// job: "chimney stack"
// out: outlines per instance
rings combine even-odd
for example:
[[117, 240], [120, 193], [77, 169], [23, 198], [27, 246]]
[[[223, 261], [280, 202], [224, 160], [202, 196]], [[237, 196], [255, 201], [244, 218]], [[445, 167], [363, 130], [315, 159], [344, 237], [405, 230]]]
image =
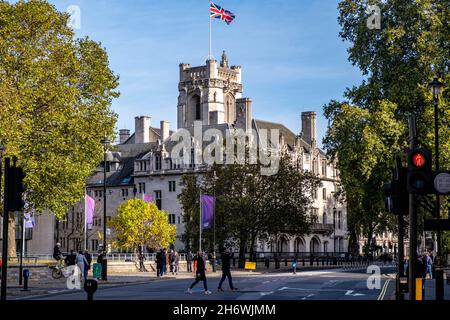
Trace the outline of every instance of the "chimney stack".
[[143, 116], [139, 117], [135, 117], [135, 142], [136, 144], [145, 143], [149, 143], [150, 141], [150, 133], [151, 117], [146, 116]]
[[130, 130], [126, 129], [120, 129], [119, 132], [119, 138], [120, 144], [123, 144], [129, 139], [130, 135]]
[[166, 121], [161, 121], [160, 124], [161, 139], [163, 143], [167, 138], [169, 138], [170, 132], [170, 123]]
[[302, 124], [302, 132], [301, 136], [304, 141], [311, 145], [315, 145], [317, 142], [317, 129], [316, 131], [317, 123], [317, 116], [315, 112], [311, 111], [307, 112], [302, 112], [301, 116]]

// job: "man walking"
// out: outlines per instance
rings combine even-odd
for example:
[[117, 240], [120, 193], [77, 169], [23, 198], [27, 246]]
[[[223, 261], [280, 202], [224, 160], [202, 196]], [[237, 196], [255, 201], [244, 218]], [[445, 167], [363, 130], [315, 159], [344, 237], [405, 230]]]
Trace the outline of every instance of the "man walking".
[[222, 277], [219, 283], [218, 287], [218, 291], [220, 292], [224, 292], [223, 288], [222, 290], [222, 285], [226, 278], [228, 278], [229, 286], [232, 291], [237, 291], [237, 288], [234, 288], [232, 281], [231, 272], [230, 270], [231, 268], [230, 264], [231, 256], [229, 249], [225, 249], [225, 251], [221, 253], [222, 269]]
[[432, 266], [433, 268], [433, 260], [429, 252], [428, 251], [425, 257], [426, 270], [425, 273], [425, 279], [426, 279], [428, 273], [430, 275], [430, 279], [433, 279]]
[[191, 251], [192, 250], [189, 250], [186, 256], [187, 266], [187, 272], [192, 272], [192, 267], [193, 255]]
[[168, 257], [170, 267], [168, 268], [170, 268], [170, 272], [173, 274], [174, 273], [174, 269], [175, 255], [173, 250], [171, 250], [169, 255], [169, 259]]
[[140, 252], [138, 256], [140, 266], [139, 269], [140, 267], [140, 272], [147, 272], [147, 271], [144, 264], [145, 258], [145, 256], [143, 252]]
[[161, 250], [161, 262], [160, 276], [163, 277], [166, 271], [166, 249], [162, 249], [164, 250]]
[[75, 250], [71, 250], [69, 255], [66, 256], [65, 261], [66, 265], [69, 266], [74, 266], [76, 263], [76, 258], [77, 256], [75, 252], [73, 251]]
[[161, 260], [162, 248], [158, 253], [157, 251], [156, 258], [156, 263], [157, 277], [163, 276], [161, 274]]
[[196, 276], [195, 280], [187, 290], [187, 293], [192, 294], [192, 289], [198, 282], [203, 281], [204, 291], [205, 289], [204, 293], [207, 295], [211, 294], [211, 290], [210, 292], [207, 287], [206, 270], [205, 262], [203, 256], [202, 252], [198, 252], [197, 259], [197, 265]]
[[84, 278], [87, 279], [88, 277], [89, 270], [91, 269], [92, 260], [92, 256], [90, 254], [88, 250], [85, 250], [84, 255], [86, 259], [87, 263], [85, 266], [84, 271]]

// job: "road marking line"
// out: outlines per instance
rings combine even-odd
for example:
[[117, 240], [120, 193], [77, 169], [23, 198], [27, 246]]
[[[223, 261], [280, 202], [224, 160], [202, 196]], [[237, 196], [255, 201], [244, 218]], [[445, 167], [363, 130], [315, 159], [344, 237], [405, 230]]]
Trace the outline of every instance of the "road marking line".
[[387, 287], [389, 283], [391, 280], [392, 279], [387, 279], [389, 280], [386, 280], [380, 293], [377, 299], [378, 300], [384, 300], [384, 297], [387, 291]]

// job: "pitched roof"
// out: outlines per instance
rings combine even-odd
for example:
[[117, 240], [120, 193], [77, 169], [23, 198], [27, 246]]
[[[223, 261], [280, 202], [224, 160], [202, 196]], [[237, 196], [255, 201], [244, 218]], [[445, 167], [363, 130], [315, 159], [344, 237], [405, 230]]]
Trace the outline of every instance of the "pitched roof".
[[[134, 161], [147, 153], [156, 146], [156, 143], [146, 143], [142, 144], [122, 144], [116, 145], [111, 153], [114, 159], [118, 160], [120, 164], [118, 170], [106, 172], [106, 185], [110, 187], [112, 186], [129, 185], [135, 184], [132, 176], [134, 169]], [[103, 184], [103, 166], [99, 166], [94, 173], [88, 180], [87, 187], [102, 186]]]

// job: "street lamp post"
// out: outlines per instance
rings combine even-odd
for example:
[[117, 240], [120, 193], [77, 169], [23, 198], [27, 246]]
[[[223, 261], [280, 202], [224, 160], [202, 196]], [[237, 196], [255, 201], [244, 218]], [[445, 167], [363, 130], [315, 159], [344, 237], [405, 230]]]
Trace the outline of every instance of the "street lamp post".
[[[6, 195], [7, 187], [9, 162], [8, 157], [5, 160], [5, 176], [3, 204], [3, 231], [2, 248], [2, 252], [1, 281], [1, 292], [0, 297], [1, 301], [6, 301], [7, 285], [7, 268], [8, 258], [7, 254], [8, 244], [8, 219], [9, 211], [8, 213], [7, 193]], [[4, 150], [4, 146], [0, 142], [0, 183], [1, 181], [2, 172], [3, 166], [3, 162], [2, 155]], [[1, 190], [1, 182], [0, 184], [0, 192]]]
[[103, 250], [104, 252], [102, 262], [102, 280], [107, 280], [107, 227], [106, 229], [107, 218], [106, 209], [107, 211], [106, 204], [106, 187], [107, 157], [107, 149], [110, 143], [110, 142], [106, 137], [100, 141], [103, 144], [104, 148], [104, 152], [103, 175], [103, 206], [104, 204], [103, 213]]
[[333, 208], [333, 261], [335, 261], [336, 249], [336, 237], [335, 233], [336, 227], [336, 214], [337, 210], [335, 206]]
[[[439, 110], [438, 105], [440, 91], [443, 85], [438, 79], [436, 75], [433, 80], [429, 83], [428, 87], [432, 92], [433, 96], [434, 112], [434, 119], [435, 141], [435, 171], [438, 172], [440, 168], [439, 161], [439, 135], [438, 114]], [[436, 300], [443, 300], [443, 270], [441, 270], [441, 256], [442, 252], [441, 241], [441, 232], [439, 229], [437, 232], [437, 258], [436, 281]], [[436, 216], [437, 220], [440, 220], [440, 198], [439, 194], [436, 194], [436, 200], [435, 204]]]

